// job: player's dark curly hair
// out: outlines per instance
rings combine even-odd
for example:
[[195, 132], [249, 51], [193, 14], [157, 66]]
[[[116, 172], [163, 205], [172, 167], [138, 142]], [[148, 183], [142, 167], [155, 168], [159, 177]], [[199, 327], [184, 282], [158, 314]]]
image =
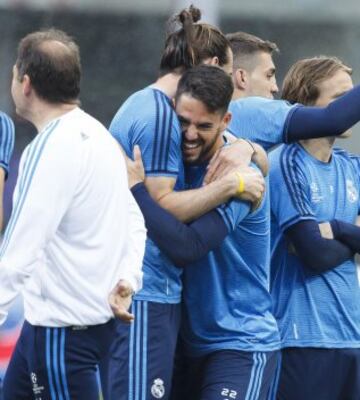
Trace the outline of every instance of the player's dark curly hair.
[[78, 47], [71, 37], [62, 31], [54, 29], [49, 29], [28, 34], [19, 42], [16, 65], [18, 74], [18, 78], [21, 82], [26, 74], [29, 76], [31, 84], [39, 97], [51, 103], [73, 103], [77, 101], [80, 91], [81, 68], [79, 51]]
[[160, 64], [160, 75], [164, 75], [171, 72], [182, 73], [187, 69], [199, 64], [209, 58], [217, 57], [219, 62], [219, 66], [223, 66], [229, 62], [229, 57], [230, 45], [224, 34], [217, 28], [209, 24], [197, 22], [201, 19], [201, 13], [199, 9], [191, 5], [188, 9], [184, 9], [178, 14], [171, 18], [168, 22], [169, 27], [180, 24], [180, 29], [173, 30], [168, 34], [165, 45]]
[[186, 94], [202, 102], [210, 113], [219, 113], [223, 115], [226, 113], [233, 94], [233, 83], [231, 77], [218, 67], [209, 65], [200, 65], [185, 71], [178, 84], [175, 100], [177, 102], [182, 94]]

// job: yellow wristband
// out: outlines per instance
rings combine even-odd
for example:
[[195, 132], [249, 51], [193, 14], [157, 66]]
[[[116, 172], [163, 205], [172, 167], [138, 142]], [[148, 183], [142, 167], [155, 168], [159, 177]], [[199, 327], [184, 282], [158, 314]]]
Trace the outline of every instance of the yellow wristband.
[[240, 172], [236, 172], [236, 176], [238, 177], [239, 183], [238, 187], [237, 194], [242, 194], [245, 190], [245, 183], [243, 178]]

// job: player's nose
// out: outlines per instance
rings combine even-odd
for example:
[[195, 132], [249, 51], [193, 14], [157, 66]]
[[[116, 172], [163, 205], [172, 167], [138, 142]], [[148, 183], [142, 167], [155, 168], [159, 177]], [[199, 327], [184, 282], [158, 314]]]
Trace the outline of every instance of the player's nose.
[[274, 80], [274, 82], [272, 84], [271, 89], [271, 93], [274, 95], [278, 93], [279, 92], [279, 88], [278, 88], [276, 80]]
[[197, 129], [195, 125], [191, 124], [191, 126], [190, 124], [185, 132], [185, 136], [186, 140], [196, 140], [198, 137]]

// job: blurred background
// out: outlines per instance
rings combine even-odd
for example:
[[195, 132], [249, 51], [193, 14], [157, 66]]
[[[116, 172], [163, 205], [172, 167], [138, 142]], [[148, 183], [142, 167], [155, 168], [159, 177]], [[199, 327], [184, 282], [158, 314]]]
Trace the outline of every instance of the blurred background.
[[[357, 0], [288, 0], [284, 2], [277, 0], [196, 0], [192, 1], [170, 0], [0, 0], [0, 108], [14, 118], [16, 126], [16, 147], [6, 190], [5, 215], [7, 220], [11, 207], [11, 194], [16, 178], [18, 161], [22, 150], [35, 135], [35, 130], [27, 123], [16, 118], [10, 94], [11, 69], [16, 57], [16, 50], [19, 39], [28, 33], [46, 27], [61, 28], [74, 37], [80, 46], [83, 71], [81, 99], [83, 108], [108, 126], [119, 105], [133, 92], [147, 85], [156, 79], [159, 60], [164, 41], [167, 18], [191, 2], [203, 11], [204, 20], [218, 25], [226, 33], [240, 30], [248, 32], [277, 43], [281, 52], [275, 59], [279, 87], [288, 68], [298, 59], [322, 54], [338, 56], [353, 69], [354, 83], [358, 83], [360, 76], [360, 53], [358, 46], [360, 39], [360, 8]], [[4, 368], [18, 333], [19, 323], [22, 313], [20, 301], [15, 306], [5, 326], [0, 328], [0, 370]], [[353, 138], [337, 143], [356, 153], [360, 153], [360, 130], [355, 126]]]

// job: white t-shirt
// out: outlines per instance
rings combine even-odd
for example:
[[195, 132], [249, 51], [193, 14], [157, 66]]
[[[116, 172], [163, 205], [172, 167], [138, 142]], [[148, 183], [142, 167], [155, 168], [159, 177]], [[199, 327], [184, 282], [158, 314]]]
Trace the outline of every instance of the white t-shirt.
[[18, 179], [14, 194], [12, 215], [7, 228], [0, 253], [0, 323], [5, 319], [11, 302], [20, 291], [24, 295], [25, 317], [31, 324], [43, 326], [94, 325], [106, 322], [113, 316], [108, 303], [108, 294], [120, 278], [130, 282], [136, 292], [141, 288], [142, 275], [141, 268], [146, 236], [146, 232], [142, 215], [128, 188], [125, 163], [118, 144], [100, 123], [80, 109], [76, 108], [50, 123], [26, 148], [21, 159]]

